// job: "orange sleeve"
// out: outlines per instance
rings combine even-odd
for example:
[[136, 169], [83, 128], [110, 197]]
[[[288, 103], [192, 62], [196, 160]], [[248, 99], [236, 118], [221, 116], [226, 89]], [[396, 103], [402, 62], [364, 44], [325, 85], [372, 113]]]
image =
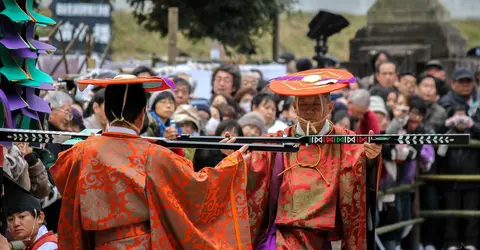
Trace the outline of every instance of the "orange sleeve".
[[223, 159], [215, 168], [205, 168], [198, 172], [194, 172], [192, 162], [181, 157], [169, 150], [153, 144], [150, 151], [151, 163], [147, 165], [146, 193], [150, 211], [150, 219], [152, 231], [152, 249], [250, 249], [250, 240], [248, 217], [248, 211], [246, 195], [246, 180], [245, 163], [240, 153], [236, 152]]
[[80, 163], [74, 160], [77, 159], [82, 159], [81, 155], [83, 154], [82, 143], [83, 142], [79, 142], [73, 147], [67, 150], [60, 153], [57, 160], [55, 162], [49, 169], [49, 171], [51, 174], [55, 185], [62, 196], [67, 185], [67, 181], [74, 179], [75, 181], [75, 176], [70, 175], [71, 172], [74, 165]]

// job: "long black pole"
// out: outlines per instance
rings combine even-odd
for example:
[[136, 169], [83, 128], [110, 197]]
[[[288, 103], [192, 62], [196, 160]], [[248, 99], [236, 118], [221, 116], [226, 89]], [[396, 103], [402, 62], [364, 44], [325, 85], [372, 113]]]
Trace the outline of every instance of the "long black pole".
[[[63, 144], [70, 140], [82, 140], [87, 139], [89, 135], [80, 133], [34, 130], [10, 129], [0, 128], [0, 141], [17, 142], [44, 143]], [[168, 148], [188, 148], [211, 149], [217, 149], [238, 150], [245, 144], [235, 143], [205, 142], [191, 141], [174, 141], [163, 138], [151, 137], [143, 137], [143, 138]], [[275, 145], [259, 144], [249, 144], [249, 151], [260, 151], [283, 152], [298, 152], [298, 145], [292, 144]]]
[[[406, 144], [410, 145], [423, 144], [432, 144], [437, 145], [441, 144], [452, 145], [470, 145], [470, 134], [387, 134], [384, 135], [337, 135], [315, 136], [289, 137], [236, 137], [236, 143], [275, 143], [312, 144], [362, 144], [366, 142], [380, 144]], [[202, 136], [180, 135], [177, 139], [181, 141], [192, 141], [217, 142], [226, 138], [219, 136]]]

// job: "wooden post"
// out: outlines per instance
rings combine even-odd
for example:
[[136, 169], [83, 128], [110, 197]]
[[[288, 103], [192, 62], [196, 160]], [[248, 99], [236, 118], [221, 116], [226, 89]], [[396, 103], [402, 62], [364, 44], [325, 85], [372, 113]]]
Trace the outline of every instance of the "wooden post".
[[279, 31], [280, 33], [279, 26], [280, 21], [279, 18], [280, 14], [275, 14], [274, 21], [273, 26], [274, 24], [273, 31], [273, 35], [272, 54], [272, 60], [275, 62], [277, 62], [279, 55]]
[[171, 65], [176, 65], [176, 58], [178, 54], [177, 49], [177, 41], [178, 19], [178, 8], [174, 7], [170, 7], [172, 8], [169, 8], [168, 17], [168, 64]]

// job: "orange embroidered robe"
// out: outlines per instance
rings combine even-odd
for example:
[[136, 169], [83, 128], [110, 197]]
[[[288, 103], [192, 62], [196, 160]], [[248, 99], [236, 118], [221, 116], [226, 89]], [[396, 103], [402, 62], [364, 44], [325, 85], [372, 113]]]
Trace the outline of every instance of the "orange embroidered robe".
[[246, 177], [245, 164], [240, 153], [236, 152], [225, 159], [214, 168], [207, 168], [195, 174], [191, 162], [177, 155], [168, 149], [149, 142], [137, 136], [118, 133], [105, 133], [101, 136], [91, 137], [84, 141], [78, 143], [68, 150], [60, 154], [59, 158], [50, 170], [62, 197], [62, 204], [58, 229], [58, 241], [59, 249], [72, 249], [76, 250], [101, 249], [251, 249], [251, 239], [248, 222], [248, 213], [246, 197]]
[[[330, 244], [330, 240], [342, 240], [343, 245], [349, 250], [366, 250], [366, 223], [367, 219], [366, 202], [366, 159], [362, 144], [328, 144], [301, 146], [299, 153], [284, 153], [283, 159], [284, 169], [283, 178], [279, 193], [277, 212], [275, 220], [276, 230], [276, 249], [322, 249], [325, 243]], [[255, 245], [263, 238], [268, 230], [268, 209], [269, 185], [275, 157], [275, 153], [261, 152], [254, 152], [252, 156], [252, 162], [249, 168], [247, 193], [252, 237]], [[339, 135], [354, 133], [333, 125], [331, 133]], [[293, 136], [295, 126], [284, 130], [289, 136]], [[283, 132], [279, 131], [275, 136], [282, 136]]]

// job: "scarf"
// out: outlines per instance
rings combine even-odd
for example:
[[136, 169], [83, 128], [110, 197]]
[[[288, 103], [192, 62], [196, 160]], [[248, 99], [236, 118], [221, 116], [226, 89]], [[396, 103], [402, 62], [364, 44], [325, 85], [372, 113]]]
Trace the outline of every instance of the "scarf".
[[[154, 118], [157, 124], [158, 124], [159, 130], [158, 129], [159, 133], [155, 136], [163, 137], [164, 133], [166, 128], [170, 126], [171, 121], [170, 117], [165, 124], [163, 122], [159, 116], [153, 111], [150, 111], [150, 115]], [[175, 128], [177, 129], [178, 134], [182, 135], [182, 131], [180, 127]]]

